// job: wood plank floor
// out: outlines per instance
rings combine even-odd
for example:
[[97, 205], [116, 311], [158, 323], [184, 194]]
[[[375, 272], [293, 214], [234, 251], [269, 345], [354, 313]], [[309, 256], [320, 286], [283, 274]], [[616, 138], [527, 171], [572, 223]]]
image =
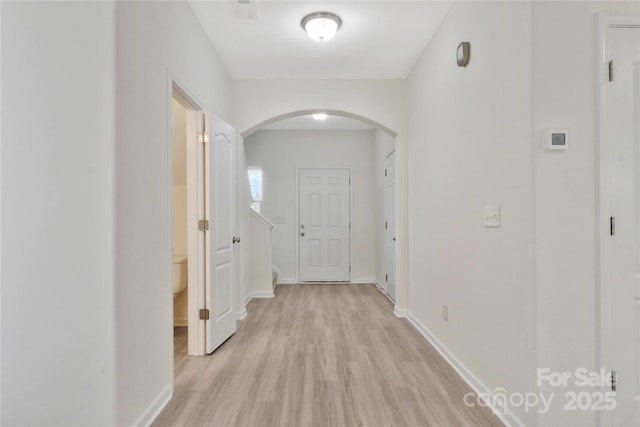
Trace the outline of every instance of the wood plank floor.
[[436, 351], [408, 322], [393, 315], [391, 302], [372, 285], [329, 285], [282, 285], [277, 287], [275, 299], [253, 299], [247, 307], [248, 318], [238, 323], [238, 332], [209, 357], [186, 357], [186, 330], [176, 332], [175, 381], [175, 396], [155, 422], [154, 426], [407, 426], [503, 426], [487, 408], [468, 408], [462, 398], [470, 389]]

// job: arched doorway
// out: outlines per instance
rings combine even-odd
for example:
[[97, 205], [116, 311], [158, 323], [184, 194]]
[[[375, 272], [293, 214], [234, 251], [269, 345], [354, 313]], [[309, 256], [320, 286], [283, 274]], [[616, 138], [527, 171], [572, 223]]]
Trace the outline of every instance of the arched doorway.
[[[347, 281], [355, 283], [374, 283], [387, 294], [390, 290], [387, 279], [392, 280], [394, 276], [389, 270], [389, 257], [395, 260], [395, 250], [391, 253], [386, 241], [391, 219], [385, 198], [389, 194], [385, 189], [388, 157], [394, 151], [396, 133], [380, 123], [357, 114], [337, 110], [319, 109], [307, 109], [278, 115], [262, 121], [242, 132], [246, 157], [245, 167], [262, 170], [264, 177], [264, 189], [260, 202], [264, 208], [263, 215], [276, 226], [273, 232], [273, 263], [278, 272], [278, 283], [285, 284], [306, 281], [300, 270], [300, 256], [304, 255], [307, 230], [300, 227], [308, 226], [300, 216], [300, 172], [311, 170], [346, 170], [351, 179], [351, 192], [348, 199], [351, 229], [347, 229], [351, 243], [348, 255], [343, 253], [351, 268]], [[326, 114], [328, 127], [303, 125], [305, 117], [313, 123], [310, 115], [320, 112]], [[314, 276], [321, 282], [323, 276]]]

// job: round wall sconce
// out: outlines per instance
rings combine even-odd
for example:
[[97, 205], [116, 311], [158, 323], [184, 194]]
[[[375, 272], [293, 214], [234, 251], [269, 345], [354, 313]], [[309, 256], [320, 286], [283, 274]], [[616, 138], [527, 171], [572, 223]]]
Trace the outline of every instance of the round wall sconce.
[[460, 67], [466, 67], [469, 62], [470, 58], [470, 42], [462, 42], [458, 45], [456, 53], [457, 65]]

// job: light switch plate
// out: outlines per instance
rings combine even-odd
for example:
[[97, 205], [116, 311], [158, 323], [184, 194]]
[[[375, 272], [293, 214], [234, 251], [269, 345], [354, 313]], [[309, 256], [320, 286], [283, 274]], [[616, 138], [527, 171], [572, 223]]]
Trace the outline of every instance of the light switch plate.
[[484, 226], [488, 228], [496, 228], [501, 226], [501, 218], [500, 205], [486, 205], [484, 208]]

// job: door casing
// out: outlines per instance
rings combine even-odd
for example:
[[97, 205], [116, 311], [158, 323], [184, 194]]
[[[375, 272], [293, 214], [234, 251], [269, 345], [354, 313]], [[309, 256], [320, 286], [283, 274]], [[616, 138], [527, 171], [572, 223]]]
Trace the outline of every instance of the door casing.
[[[198, 307], [204, 305], [204, 283], [199, 272], [203, 265], [201, 259], [203, 255], [199, 253], [197, 230], [198, 207], [197, 203], [198, 185], [197, 175], [198, 171], [197, 164], [198, 155], [197, 150], [197, 111], [201, 109], [201, 104], [197, 98], [177, 76], [169, 70], [167, 74], [167, 101], [168, 109], [167, 132], [169, 136], [167, 146], [168, 166], [168, 180], [167, 184], [169, 224], [173, 224], [173, 190], [172, 112], [171, 100], [175, 98], [187, 111], [187, 141], [187, 240], [188, 272], [188, 355], [204, 355], [205, 331], [198, 318]], [[169, 331], [170, 342], [173, 342], [173, 310], [170, 314]], [[173, 345], [170, 345], [170, 357], [173, 362]], [[172, 242], [172, 230], [168, 230]], [[169, 284], [172, 291], [170, 278]], [[168, 256], [172, 259], [172, 253]], [[173, 371], [171, 376], [173, 380]]]
[[[397, 233], [396, 230], [396, 212], [395, 168], [395, 149], [385, 157], [385, 169], [384, 192], [384, 209], [385, 223], [389, 222], [390, 215], [393, 215], [393, 223], [391, 228], [384, 228], [385, 267], [386, 275], [390, 273], [390, 268], [393, 272], [388, 276], [392, 279], [385, 282], [385, 290], [388, 296], [395, 302], [396, 298], [397, 289], [396, 270], [397, 272], [396, 259], [396, 245], [393, 243], [393, 249], [389, 250], [390, 244], [388, 240], [392, 229], [395, 238]], [[387, 187], [387, 172], [388, 168], [387, 163], [389, 161], [393, 168], [393, 174], [394, 178], [393, 185], [394, 189], [393, 194], [393, 200], [388, 200]], [[393, 294], [390, 293], [390, 283], [393, 283]], [[390, 209], [394, 212], [389, 212]]]

